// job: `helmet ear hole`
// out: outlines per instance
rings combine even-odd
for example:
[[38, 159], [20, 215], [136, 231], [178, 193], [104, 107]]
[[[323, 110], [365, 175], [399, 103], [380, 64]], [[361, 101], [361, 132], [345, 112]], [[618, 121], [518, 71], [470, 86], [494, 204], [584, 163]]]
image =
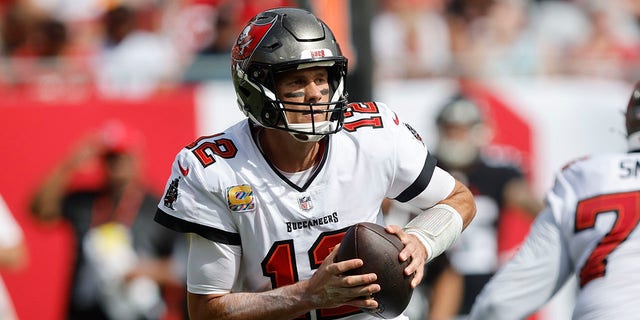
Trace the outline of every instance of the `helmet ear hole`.
[[267, 107], [262, 110], [261, 118], [265, 126], [270, 127], [276, 126], [278, 124], [279, 120], [278, 112], [273, 108], [271, 107]]
[[244, 96], [245, 99], [248, 99], [250, 97], [251, 93], [248, 89], [242, 86], [238, 86], [237, 89], [239, 89], [240, 93]]

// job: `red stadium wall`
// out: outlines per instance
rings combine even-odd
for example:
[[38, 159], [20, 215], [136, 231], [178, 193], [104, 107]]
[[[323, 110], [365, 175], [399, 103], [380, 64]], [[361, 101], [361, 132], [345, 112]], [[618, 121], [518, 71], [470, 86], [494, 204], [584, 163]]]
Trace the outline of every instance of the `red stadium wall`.
[[81, 103], [37, 102], [24, 97], [8, 96], [3, 92], [0, 102], [0, 149], [2, 153], [0, 160], [0, 191], [16, 219], [23, 229], [28, 250], [28, 262], [26, 268], [16, 272], [4, 272], [2, 276], [11, 295], [19, 317], [23, 320], [38, 319], [63, 319], [67, 294], [67, 285], [70, 275], [70, 264], [74, 257], [70, 249], [74, 242], [65, 223], [45, 225], [34, 220], [28, 211], [28, 202], [35, 189], [57, 163], [63, 159], [81, 137], [99, 127], [108, 119], [119, 119], [125, 124], [140, 131], [145, 136], [144, 161], [144, 170], [150, 189], [161, 195], [174, 155], [185, 145], [194, 139], [196, 134], [195, 123], [194, 90], [185, 88], [160, 94], [146, 100], [134, 101], [109, 101], [92, 98]]

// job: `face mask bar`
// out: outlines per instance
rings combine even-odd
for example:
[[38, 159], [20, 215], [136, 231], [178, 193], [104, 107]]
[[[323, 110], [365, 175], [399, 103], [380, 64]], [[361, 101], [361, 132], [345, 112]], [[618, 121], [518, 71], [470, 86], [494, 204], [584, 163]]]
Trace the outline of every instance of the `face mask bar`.
[[[280, 100], [273, 101], [280, 113], [278, 116], [280, 120], [274, 127], [291, 132], [307, 135], [323, 135], [335, 133], [341, 130], [344, 122], [344, 115], [347, 110], [347, 100], [342, 98], [335, 102], [317, 103], [309, 103], [291, 102]], [[307, 123], [290, 123], [287, 118], [286, 113], [311, 114], [311, 121]], [[285, 105], [302, 106], [307, 107], [304, 109], [294, 109], [285, 107]], [[322, 114], [326, 120], [315, 120], [317, 114]]]
[[[343, 129], [344, 119], [344, 114], [348, 109], [347, 94], [344, 90], [346, 64], [347, 60], [341, 57], [324, 60], [308, 61], [298, 61], [277, 65], [253, 63], [245, 73], [242, 68], [232, 68], [232, 73], [236, 82], [239, 106], [244, 113], [255, 123], [264, 127], [287, 131], [300, 141], [316, 141], [326, 135], [335, 133]], [[275, 92], [275, 77], [279, 72], [299, 69], [316, 66], [324, 66], [328, 69], [331, 94], [330, 102], [316, 103], [307, 103], [284, 101], [277, 98]], [[308, 123], [291, 123], [286, 116], [286, 112], [301, 114], [326, 114], [324, 121], [320, 121], [313, 116]], [[290, 106], [303, 106], [304, 108], [294, 109]], [[262, 100], [254, 100], [258, 95]]]
[[[269, 127], [278, 129], [301, 135], [306, 136], [306, 139], [300, 139], [295, 135], [293, 136], [302, 141], [308, 141], [317, 140], [310, 138], [336, 133], [342, 129], [344, 121], [344, 114], [348, 109], [346, 96], [343, 91], [344, 79], [341, 69], [334, 69], [337, 65], [331, 60], [333, 66], [329, 68], [329, 74], [337, 75], [334, 81], [334, 86], [331, 86], [332, 96], [330, 102], [315, 103], [293, 102], [277, 99], [275, 94], [272, 90], [275, 86], [275, 72], [267, 72], [261, 73], [267, 76], [268, 81], [256, 81], [257, 79], [253, 81], [262, 92], [265, 106], [270, 104], [270, 107], [265, 107], [262, 116], [262, 125]], [[311, 114], [311, 122], [305, 123], [291, 123], [287, 118], [286, 113]], [[315, 119], [317, 114], [326, 114], [325, 120], [319, 121]], [[306, 108], [296, 109], [284, 107], [287, 105], [292, 106], [303, 106]], [[265, 82], [270, 84], [270, 86], [259, 85]], [[292, 66], [281, 69], [284, 70], [291, 70]], [[308, 66], [312, 66], [312, 63], [307, 63]]]

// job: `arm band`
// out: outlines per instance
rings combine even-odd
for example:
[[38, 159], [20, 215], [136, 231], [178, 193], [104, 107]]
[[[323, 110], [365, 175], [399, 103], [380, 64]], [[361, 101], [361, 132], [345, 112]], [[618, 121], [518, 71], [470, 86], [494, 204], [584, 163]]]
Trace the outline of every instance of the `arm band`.
[[406, 233], [415, 235], [424, 245], [428, 254], [427, 263], [444, 252], [447, 249], [457, 240], [462, 231], [463, 221], [459, 213], [451, 206], [444, 204], [438, 204], [426, 210], [425, 210], [411, 221], [403, 228]]

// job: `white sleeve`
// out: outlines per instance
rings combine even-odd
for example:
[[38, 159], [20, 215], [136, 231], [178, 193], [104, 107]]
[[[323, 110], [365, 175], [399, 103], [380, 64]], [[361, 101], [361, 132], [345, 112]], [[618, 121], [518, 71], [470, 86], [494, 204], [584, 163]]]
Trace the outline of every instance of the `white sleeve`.
[[482, 320], [486, 319], [501, 320], [523, 319], [541, 307], [558, 291], [571, 275], [570, 266], [566, 245], [561, 236], [561, 231], [556, 223], [551, 210], [547, 207], [536, 219], [525, 242], [514, 257], [503, 267], [496, 274], [484, 288], [476, 299], [471, 312], [470, 319]]
[[223, 294], [231, 292], [235, 280], [239, 271], [241, 256], [241, 247], [236, 245], [228, 245], [212, 241], [193, 233], [187, 234], [188, 244], [187, 283], [187, 291], [196, 294]]
[[435, 167], [430, 181], [426, 188], [414, 198], [408, 201], [407, 203], [420, 209], [424, 210], [432, 207], [449, 196], [453, 190], [455, 183], [455, 179], [449, 173], [438, 167]]

